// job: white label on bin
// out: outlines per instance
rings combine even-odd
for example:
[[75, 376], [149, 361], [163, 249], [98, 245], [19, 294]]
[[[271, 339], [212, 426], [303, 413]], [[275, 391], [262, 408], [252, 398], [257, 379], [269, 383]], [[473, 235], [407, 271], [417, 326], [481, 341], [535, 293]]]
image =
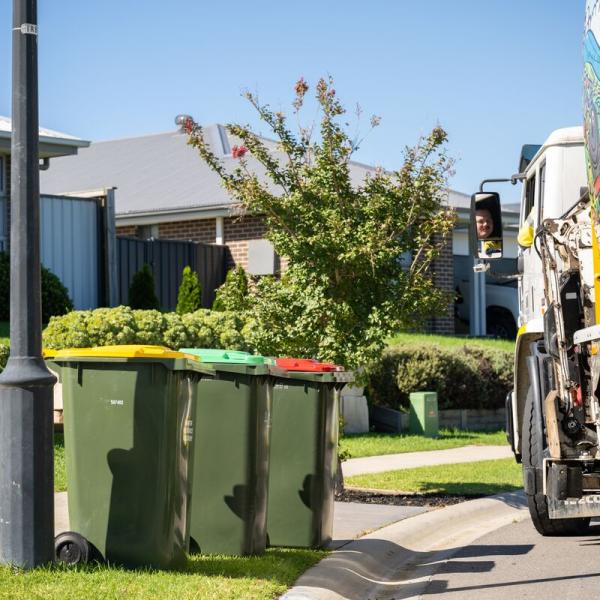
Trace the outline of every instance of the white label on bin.
[[289, 386], [284, 384], [277, 384], [273, 387], [276, 389], [289, 389]]
[[111, 406], [124, 406], [124, 400], [120, 399], [110, 399], [109, 402]]
[[193, 433], [194, 429], [193, 422], [192, 420], [187, 420], [184, 429], [183, 435], [184, 443], [189, 443], [193, 441]]

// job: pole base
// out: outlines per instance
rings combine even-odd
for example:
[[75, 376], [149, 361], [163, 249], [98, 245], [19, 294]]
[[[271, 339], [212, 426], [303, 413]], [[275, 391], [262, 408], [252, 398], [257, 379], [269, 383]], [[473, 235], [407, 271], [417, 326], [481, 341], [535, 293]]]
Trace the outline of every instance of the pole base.
[[47, 370], [42, 360], [20, 359], [9, 359], [9, 364], [0, 377], [0, 564], [10, 565], [28, 569], [53, 562], [54, 554], [54, 483], [53, 460], [53, 385], [55, 378]]

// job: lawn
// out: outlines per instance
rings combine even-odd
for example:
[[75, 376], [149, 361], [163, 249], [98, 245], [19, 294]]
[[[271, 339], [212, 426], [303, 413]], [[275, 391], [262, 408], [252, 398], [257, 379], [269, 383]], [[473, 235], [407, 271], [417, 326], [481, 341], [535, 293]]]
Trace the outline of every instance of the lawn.
[[363, 475], [346, 478], [345, 482], [346, 486], [403, 492], [427, 494], [472, 495], [490, 495], [506, 491], [512, 491], [522, 488], [522, 480], [521, 467], [512, 458], [446, 465], [430, 466]]
[[264, 555], [253, 557], [239, 557], [208, 555], [196, 555], [190, 558], [186, 569], [179, 571], [131, 570], [97, 565], [74, 569], [58, 565], [26, 571], [0, 567], [0, 600], [34, 599], [79, 600], [83, 598], [101, 598], [105, 600], [139, 599], [176, 600], [199, 599], [223, 600], [236, 599], [272, 599], [278, 597], [288, 589], [303, 572], [325, 556], [327, 552], [296, 549], [269, 549]]
[[511, 351], [514, 351], [515, 342], [510, 340], [504, 340], [483, 338], [461, 337], [448, 336], [424, 334], [400, 333], [387, 340], [389, 346], [401, 344], [413, 344], [426, 345], [435, 344], [446, 348], [455, 347], [461, 347], [465, 345], [476, 346], [481, 346]]
[[377, 433], [355, 434], [345, 434], [340, 441], [340, 451], [350, 454], [350, 458], [373, 456], [401, 453], [447, 449], [471, 445], [507, 445], [506, 435], [505, 431], [487, 432], [475, 432], [447, 429], [441, 429], [438, 438], [429, 438], [417, 435]]
[[3, 344], [8, 345], [9, 343], [9, 323], [4, 321], [0, 321], [0, 344]]
[[54, 438], [54, 486], [56, 492], [66, 491], [66, 472], [65, 465], [64, 442], [64, 437], [62, 433], [55, 433]]
[[[327, 552], [297, 549], [269, 549], [264, 556], [250, 557], [239, 557], [208, 555], [195, 555], [190, 557], [187, 568], [181, 571], [129, 570], [104, 566], [88, 566], [77, 569], [67, 568], [61, 565], [33, 570], [29, 572], [0, 568], [0, 599], [31, 599], [36, 598], [64, 600], [85, 598], [122, 599], [211, 599], [273, 599], [284, 593], [304, 571], [324, 557]], [[63, 434], [56, 433], [54, 447], [55, 491], [66, 491], [66, 481]]]

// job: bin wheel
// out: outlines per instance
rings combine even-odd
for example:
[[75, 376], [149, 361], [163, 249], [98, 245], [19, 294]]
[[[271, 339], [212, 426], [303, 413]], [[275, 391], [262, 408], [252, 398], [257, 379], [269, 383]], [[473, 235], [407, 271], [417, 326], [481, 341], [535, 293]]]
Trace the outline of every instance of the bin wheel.
[[71, 565], [87, 564], [90, 557], [90, 546], [87, 540], [82, 536], [74, 532], [64, 532], [55, 537], [55, 557], [58, 562], [62, 562]]

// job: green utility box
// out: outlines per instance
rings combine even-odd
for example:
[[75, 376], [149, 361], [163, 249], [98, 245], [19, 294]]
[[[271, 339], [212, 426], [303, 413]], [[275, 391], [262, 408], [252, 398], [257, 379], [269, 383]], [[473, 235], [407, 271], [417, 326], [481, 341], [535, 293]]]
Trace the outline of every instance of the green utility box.
[[413, 434], [423, 435], [429, 437], [436, 437], [439, 432], [439, 420], [437, 392], [412, 392], [410, 396], [409, 432]]
[[71, 531], [56, 538], [57, 559], [71, 563], [85, 562], [93, 557], [128, 566], [175, 567], [185, 562], [188, 543], [190, 481], [187, 476], [193, 439], [194, 408], [193, 395], [198, 380], [210, 373], [197, 362], [166, 348], [151, 346], [114, 346], [58, 351], [47, 365], [58, 374], [62, 383], [64, 410], [65, 454], [68, 488], [68, 500]]
[[[276, 377], [273, 392], [273, 410], [270, 455], [269, 496], [267, 523], [268, 542], [270, 546], [317, 548], [326, 546], [332, 539], [335, 476], [337, 467], [338, 439], [339, 391], [352, 377], [351, 373], [335, 372], [330, 369], [335, 366], [306, 360], [293, 362], [288, 359], [277, 359], [275, 362], [278, 368], [289, 369]], [[303, 371], [293, 371], [294, 367]]]
[[258, 554], [264, 552], [266, 544], [267, 487], [271, 419], [272, 387], [269, 369], [264, 358], [246, 353], [220, 350], [187, 348], [180, 351], [200, 357], [202, 364], [209, 364], [214, 370], [214, 378], [200, 379], [197, 386], [195, 432], [194, 469], [190, 533], [193, 543], [202, 553], [214, 553], [238, 555]]

